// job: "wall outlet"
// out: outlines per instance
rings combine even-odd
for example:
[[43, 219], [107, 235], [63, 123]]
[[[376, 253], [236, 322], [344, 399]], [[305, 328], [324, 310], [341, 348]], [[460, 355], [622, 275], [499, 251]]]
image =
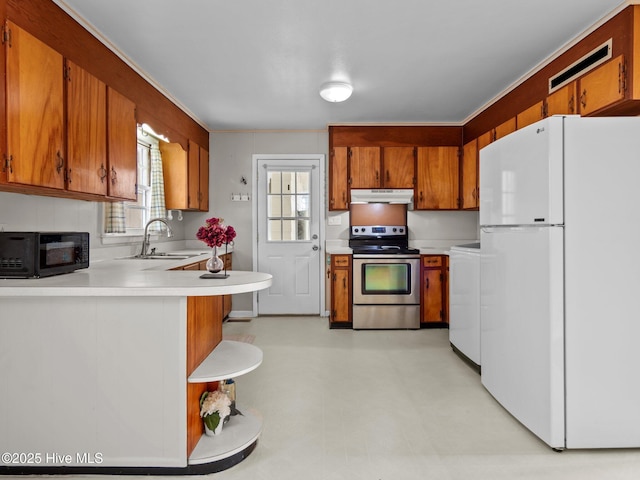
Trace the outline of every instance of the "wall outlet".
[[332, 226], [341, 225], [342, 223], [342, 217], [340, 216], [330, 216], [332, 217], [328, 217], [328, 225], [334, 225]]
[[241, 201], [249, 201], [249, 195], [247, 194], [242, 194], [241, 197]]
[[231, 196], [231, 200], [234, 201], [241, 201], [241, 195], [239, 194], [232, 194]]

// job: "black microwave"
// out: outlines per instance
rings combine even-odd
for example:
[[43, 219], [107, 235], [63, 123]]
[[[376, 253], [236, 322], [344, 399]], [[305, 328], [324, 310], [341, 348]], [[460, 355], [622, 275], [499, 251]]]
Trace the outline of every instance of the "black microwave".
[[89, 233], [85, 232], [0, 232], [0, 278], [38, 278], [72, 272], [76, 270], [89, 267]]

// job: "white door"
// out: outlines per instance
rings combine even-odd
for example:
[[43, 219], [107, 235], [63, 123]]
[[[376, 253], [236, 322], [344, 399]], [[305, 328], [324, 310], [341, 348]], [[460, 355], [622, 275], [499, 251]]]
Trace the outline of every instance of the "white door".
[[269, 273], [273, 276], [271, 288], [258, 292], [257, 314], [320, 314], [320, 278], [321, 260], [320, 237], [321, 203], [320, 199], [321, 155], [301, 156], [281, 158], [267, 158], [257, 156], [257, 249], [256, 254], [258, 271]]

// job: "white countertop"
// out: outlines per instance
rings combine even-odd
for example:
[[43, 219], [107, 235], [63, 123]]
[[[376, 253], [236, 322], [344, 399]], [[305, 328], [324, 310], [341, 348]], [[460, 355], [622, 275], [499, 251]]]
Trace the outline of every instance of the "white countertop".
[[95, 262], [88, 268], [71, 273], [38, 279], [0, 279], [0, 297], [60, 296], [199, 296], [232, 294], [249, 292], [269, 288], [273, 277], [267, 273], [232, 270], [227, 271], [229, 277], [225, 279], [203, 279], [199, 277], [206, 271], [180, 270], [168, 270], [177, 267], [205, 260], [210, 256], [206, 254], [191, 257], [187, 259], [117, 259]]

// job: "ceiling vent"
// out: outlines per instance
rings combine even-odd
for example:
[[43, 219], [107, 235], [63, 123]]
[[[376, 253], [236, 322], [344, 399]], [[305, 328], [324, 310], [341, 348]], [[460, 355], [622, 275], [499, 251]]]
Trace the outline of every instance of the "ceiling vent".
[[587, 54], [557, 74], [549, 78], [549, 94], [569, 83], [575, 79], [591, 70], [597, 66], [603, 63], [612, 57], [612, 39], [610, 39], [603, 44]]

